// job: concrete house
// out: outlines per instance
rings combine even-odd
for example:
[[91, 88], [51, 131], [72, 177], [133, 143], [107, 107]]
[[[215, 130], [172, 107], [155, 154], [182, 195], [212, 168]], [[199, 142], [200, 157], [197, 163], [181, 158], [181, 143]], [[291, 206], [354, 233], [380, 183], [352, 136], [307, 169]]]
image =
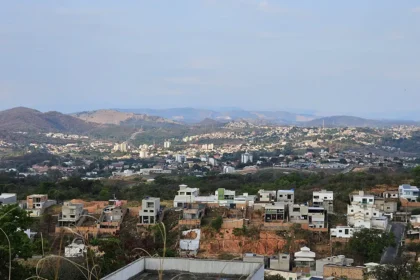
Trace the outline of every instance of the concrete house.
[[83, 208], [83, 204], [74, 204], [69, 201], [63, 203], [61, 214], [58, 221], [61, 226], [72, 224], [76, 225], [80, 219], [81, 219], [84, 212]]
[[336, 228], [332, 228], [330, 229], [330, 233], [331, 237], [340, 238], [350, 238], [352, 237], [354, 232], [355, 232], [359, 229], [348, 226], [337, 226]]
[[264, 214], [264, 221], [267, 222], [282, 222], [286, 220], [287, 219], [288, 207], [284, 203], [278, 202], [276, 203], [267, 204], [265, 205]]
[[313, 194], [313, 206], [316, 207], [321, 207], [325, 209], [328, 213], [333, 213], [334, 211], [333, 202], [334, 196], [332, 191], [322, 190], [320, 191], [314, 191]]
[[284, 253], [280, 253], [276, 256], [273, 256], [269, 258], [269, 262], [268, 265], [269, 269], [275, 270], [290, 271], [291, 271], [291, 258], [290, 254]]
[[276, 199], [276, 191], [272, 191], [260, 190], [258, 192], [258, 196], [257, 201], [260, 202], [267, 202], [265, 203], [274, 202]]
[[113, 205], [109, 205], [104, 208], [100, 217], [99, 220], [98, 228], [112, 229], [119, 230], [121, 224], [125, 215], [126, 211], [119, 206]]
[[182, 208], [189, 204], [196, 202], [195, 198], [200, 195], [199, 194], [199, 189], [197, 188], [190, 188], [186, 185], [183, 184], [178, 187], [180, 188], [177, 195], [175, 196], [174, 201], [174, 207], [180, 207]]
[[278, 190], [277, 193], [277, 202], [282, 202], [286, 204], [294, 204], [294, 190]]
[[142, 224], [154, 224], [158, 222], [159, 221], [160, 203], [160, 198], [152, 197], [148, 197], [142, 200], [142, 208], [139, 213], [139, 223]]
[[26, 205], [26, 211], [28, 211], [29, 212], [31, 217], [38, 217], [42, 215], [46, 209], [47, 208], [51, 206], [56, 204], [56, 200], [50, 200], [48, 199], [48, 195], [44, 194], [33, 194], [35, 195], [31, 195], [27, 196]]
[[326, 212], [324, 208], [320, 207], [310, 207], [306, 205], [300, 205], [296, 204], [294, 205], [289, 205], [289, 212], [290, 222], [294, 223], [307, 224], [309, 228], [325, 228], [325, 222]]

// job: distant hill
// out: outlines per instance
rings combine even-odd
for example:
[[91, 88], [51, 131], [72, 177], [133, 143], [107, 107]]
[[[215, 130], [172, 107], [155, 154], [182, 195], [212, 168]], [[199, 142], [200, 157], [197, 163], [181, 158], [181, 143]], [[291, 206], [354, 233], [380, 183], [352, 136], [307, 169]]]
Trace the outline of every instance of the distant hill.
[[221, 110], [213, 110], [190, 108], [172, 108], [168, 109], [116, 109], [117, 111], [141, 114], [156, 115], [168, 119], [185, 122], [186, 123], [198, 123], [206, 119], [210, 119], [223, 122], [239, 120], [255, 121], [260, 122], [266, 122], [264, 121], [280, 124], [293, 124], [302, 121], [309, 121], [315, 118], [314, 116], [305, 114], [298, 114], [281, 111], [250, 111], [233, 108], [228, 108]]
[[397, 125], [416, 125], [420, 124], [413, 121], [388, 120], [379, 120], [367, 119], [358, 117], [350, 116], [331, 116], [329, 117], [319, 118], [314, 120], [300, 123], [301, 126], [306, 126], [310, 127], [314, 126], [319, 127], [325, 125], [325, 127], [387, 127]]
[[215, 120], [210, 118], [205, 118], [205, 119], [199, 122], [194, 124], [194, 126], [200, 126], [211, 127], [215, 127], [215, 128], [224, 126], [226, 122], [220, 121]]
[[7, 109], [9, 110], [0, 111], [0, 130], [13, 131], [36, 132], [51, 132], [74, 133], [85, 133], [97, 127], [97, 125], [92, 123], [86, 122], [74, 117], [57, 112], [51, 112], [43, 113], [33, 109], [22, 107]]
[[78, 113], [71, 115], [73, 116], [87, 122], [91, 122], [99, 124], [125, 125], [140, 126], [147, 126], [156, 127], [167, 126], [171, 126], [182, 125], [179, 123], [171, 120], [156, 116], [151, 116], [144, 114], [138, 114], [134, 113], [122, 112], [114, 110], [99, 110], [95, 111], [91, 111]]

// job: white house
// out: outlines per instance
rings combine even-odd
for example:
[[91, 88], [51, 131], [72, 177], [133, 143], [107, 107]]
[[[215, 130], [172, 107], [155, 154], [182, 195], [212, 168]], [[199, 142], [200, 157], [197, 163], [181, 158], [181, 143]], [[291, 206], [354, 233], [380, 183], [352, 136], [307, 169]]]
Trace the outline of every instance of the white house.
[[327, 210], [327, 212], [331, 213], [334, 211], [333, 208], [333, 200], [334, 198], [333, 191], [322, 190], [320, 191], [314, 191], [313, 194], [313, 206], [316, 207], [322, 207]]
[[358, 230], [357, 228], [353, 228], [349, 226], [337, 226], [336, 228], [332, 228], [330, 229], [330, 233], [331, 237], [342, 238], [350, 238], [352, 237], [354, 232]]
[[306, 247], [302, 247], [300, 251], [295, 253], [294, 255], [295, 259], [294, 258], [295, 266], [298, 267], [309, 267], [312, 269], [310, 270], [315, 270], [315, 260], [316, 254], [309, 249], [311, 248]]
[[404, 198], [408, 200], [409, 201], [417, 201], [417, 199], [419, 196], [419, 191], [418, 187], [409, 185], [408, 184], [404, 184], [399, 186], [399, 194], [400, 198]]
[[278, 190], [277, 193], [277, 202], [282, 202], [286, 204], [294, 204], [294, 191], [293, 189], [291, 190]]
[[178, 191], [178, 195], [175, 196], [174, 201], [174, 207], [183, 207], [187, 204], [193, 203], [197, 200], [194, 199], [199, 195], [199, 189], [197, 188], [190, 188], [186, 185], [183, 184], [179, 186], [180, 190]]
[[359, 193], [351, 196], [350, 198], [351, 204], [355, 204], [370, 205], [374, 205], [374, 197], [375, 196], [371, 195], [364, 194], [364, 191], [359, 191]]

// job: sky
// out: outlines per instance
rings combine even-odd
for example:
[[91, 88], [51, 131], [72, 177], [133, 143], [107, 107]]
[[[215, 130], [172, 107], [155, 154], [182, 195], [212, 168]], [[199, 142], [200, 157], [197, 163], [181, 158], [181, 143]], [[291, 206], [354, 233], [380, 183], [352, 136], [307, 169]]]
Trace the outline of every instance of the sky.
[[83, 0], [61, 1], [0, 1], [0, 110], [18, 106], [25, 106], [44, 111], [54, 110], [67, 113], [105, 108], [160, 108], [189, 107], [204, 108], [237, 107], [249, 110], [286, 110], [298, 112], [311, 112], [321, 115], [346, 114], [368, 117], [387, 118], [420, 118], [420, 1], [373, 0], [331, 1], [230, 0], [90, 1]]

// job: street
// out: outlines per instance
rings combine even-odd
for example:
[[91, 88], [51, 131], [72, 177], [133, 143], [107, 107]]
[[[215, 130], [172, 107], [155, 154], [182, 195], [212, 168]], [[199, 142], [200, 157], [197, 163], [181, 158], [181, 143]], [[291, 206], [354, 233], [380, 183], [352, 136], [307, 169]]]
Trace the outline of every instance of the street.
[[400, 248], [402, 239], [404, 236], [405, 226], [407, 226], [403, 223], [393, 222], [391, 224], [391, 230], [390, 230], [395, 236], [395, 240], [396, 246], [394, 247], [390, 247], [386, 248], [382, 256], [380, 263], [383, 264], [392, 264], [395, 260], [397, 256], [399, 248]]

